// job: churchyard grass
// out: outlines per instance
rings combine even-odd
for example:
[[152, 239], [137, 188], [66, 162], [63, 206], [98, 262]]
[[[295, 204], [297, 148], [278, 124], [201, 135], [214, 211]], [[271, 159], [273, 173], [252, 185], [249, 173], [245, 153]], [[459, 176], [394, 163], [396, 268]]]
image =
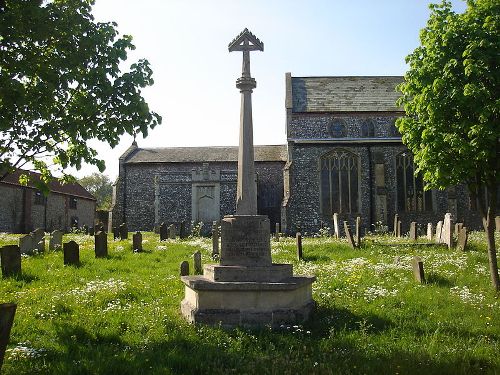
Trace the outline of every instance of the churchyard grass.
[[[143, 253], [132, 252], [132, 241], [113, 241], [109, 234], [109, 257], [102, 259], [94, 258], [93, 237], [77, 234], [64, 235], [64, 242], [74, 240], [80, 244], [80, 266], [64, 266], [61, 250], [22, 258], [22, 277], [0, 279], [0, 302], [16, 302], [18, 306], [3, 369], [4, 374], [315, 374], [470, 374], [479, 373], [500, 374], [500, 301], [491, 291], [484, 234], [473, 232], [469, 238], [469, 252], [451, 251], [442, 246], [411, 246], [409, 240], [383, 236], [364, 238], [361, 248], [351, 250], [346, 241], [323, 237], [303, 239], [304, 261], [296, 260], [295, 238], [281, 238], [280, 242], [272, 241], [272, 261], [294, 263], [294, 274], [313, 274], [318, 277], [312, 288], [317, 308], [312, 320], [302, 325], [256, 330], [235, 329], [227, 331], [217, 327], [193, 326], [184, 321], [178, 310], [185, 291], [178, 275], [180, 261], [188, 260], [193, 274], [192, 254], [200, 249], [204, 265], [211, 261], [211, 239], [170, 240], [159, 242], [158, 235], [144, 232]], [[411, 262], [416, 254], [423, 260], [427, 284], [419, 284], [414, 281]], [[19, 236], [2, 234], [0, 245], [16, 244]]]

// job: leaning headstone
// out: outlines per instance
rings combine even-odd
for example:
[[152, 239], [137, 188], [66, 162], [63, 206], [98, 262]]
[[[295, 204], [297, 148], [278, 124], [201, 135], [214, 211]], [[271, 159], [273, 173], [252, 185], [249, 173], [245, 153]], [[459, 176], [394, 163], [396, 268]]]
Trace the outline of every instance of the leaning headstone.
[[176, 239], [176, 229], [175, 224], [172, 224], [168, 226], [169, 238], [172, 239]]
[[200, 251], [196, 251], [193, 255], [194, 271], [195, 274], [198, 275], [202, 274], [202, 268], [201, 253]]
[[70, 241], [68, 242], [63, 244], [64, 262], [65, 265], [78, 265], [80, 261], [79, 258], [79, 244], [74, 241]]
[[279, 223], [275, 223], [275, 232], [274, 237], [275, 241], [279, 241], [280, 239], [280, 234], [279, 229], [280, 231], [280, 227]]
[[435, 242], [437, 243], [441, 243], [441, 239], [442, 229], [443, 222], [441, 221], [439, 221], [436, 226], [435, 238]]
[[17, 305], [12, 303], [5, 303], [0, 305], [0, 372], [2, 367], [5, 353], [9, 340], [11, 330], [13, 323]]
[[428, 223], [427, 228], [427, 240], [431, 241], [433, 238], [433, 234], [434, 228], [433, 230], [433, 225], [432, 223]]
[[189, 262], [187, 261], [182, 261], [180, 265], [180, 276], [188, 276], [189, 274]]
[[141, 232], [137, 232], [133, 234], [132, 242], [133, 247], [133, 251], [142, 252], [142, 236]]
[[49, 243], [49, 250], [54, 251], [60, 249], [61, 249], [62, 245], [63, 232], [62, 232], [58, 230], [54, 230], [51, 234], [50, 236]]
[[168, 229], [167, 225], [163, 222], [162, 222], [159, 227], [160, 241], [164, 241], [164, 240], [168, 239]]
[[21, 273], [21, 253], [18, 245], [8, 245], [0, 248], [0, 259], [2, 274], [3, 277], [6, 277], [18, 275]]
[[418, 283], [425, 283], [425, 276], [424, 271], [423, 262], [421, 258], [417, 256], [415, 256], [412, 261], [413, 271], [415, 279]]
[[398, 234], [398, 229], [399, 215], [397, 214], [395, 214], [394, 219], [394, 224], [393, 229], [394, 227], [393, 234], [395, 237], [399, 237]]
[[120, 231], [119, 227], [114, 226], [112, 230], [113, 234], [113, 239], [116, 240], [120, 239]]
[[302, 233], [298, 232], [296, 234], [296, 240], [297, 254], [297, 258], [298, 260], [302, 260], [303, 258], [302, 239], [301, 234]]
[[19, 245], [21, 254], [32, 254], [34, 246], [33, 245], [33, 239], [32, 235], [28, 234], [19, 238]]
[[412, 222], [410, 223], [409, 238], [410, 240], [415, 241], [417, 240], [417, 226], [416, 222]]
[[218, 224], [215, 220], [212, 225], [212, 257], [213, 257], [219, 254], [219, 231]]
[[451, 213], [446, 213], [444, 219], [442, 233], [441, 238], [443, 243], [445, 243], [448, 247], [450, 250], [453, 246], [453, 239], [452, 222]]
[[120, 235], [121, 240], [128, 240], [128, 231], [126, 223], [122, 223], [119, 227]]
[[107, 237], [106, 233], [101, 231], [100, 231], [94, 236], [95, 240], [95, 257], [98, 258], [104, 258], [108, 256]]
[[180, 223], [179, 234], [180, 239], [184, 239], [188, 237], [186, 226], [186, 224], [184, 221]]
[[344, 229], [346, 236], [348, 240], [349, 245], [353, 248], [355, 248], [356, 247], [353, 236], [351, 232], [347, 221], [344, 221]]
[[361, 218], [358, 216], [356, 219], [355, 238], [355, 242], [357, 247], [359, 247], [361, 244], [361, 228], [360, 230], [361, 222]]
[[338, 217], [338, 213], [334, 213], [333, 216], [333, 220], [334, 234], [335, 238], [339, 238], [340, 237], [339, 222]]
[[462, 251], [466, 251], [468, 238], [468, 232], [466, 227], [462, 227], [458, 235], [457, 248]]
[[45, 234], [43, 229], [39, 228], [36, 228], [31, 234], [33, 237], [33, 244], [39, 253], [41, 253], [45, 252]]

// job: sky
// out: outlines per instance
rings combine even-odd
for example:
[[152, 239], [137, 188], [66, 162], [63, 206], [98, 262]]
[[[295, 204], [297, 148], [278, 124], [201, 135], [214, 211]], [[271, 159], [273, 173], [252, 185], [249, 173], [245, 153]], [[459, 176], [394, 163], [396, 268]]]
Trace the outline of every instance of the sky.
[[[285, 73], [290, 72], [294, 76], [349, 76], [404, 75], [406, 70], [405, 57], [419, 45], [419, 30], [425, 26], [429, 13], [428, 0], [162, 0], [97, 0], [92, 12], [97, 21], [115, 21], [120, 34], [132, 35], [136, 49], [129, 54], [124, 69], [140, 58], [147, 58], [153, 71], [154, 85], [143, 90], [143, 94], [151, 109], [162, 116], [162, 124], [151, 130], [146, 138], [136, 137], [139, 148], [238, 145], [240, 94], [234, 84], [241, 75], [242, 52], [228, 52], [228, 44], [246, 27], [264, 43], [264, 51], [251, 52], [251, 73], [258, 83], [252, 95], [254, 135], [254, 144], [285, 144]], [[119, 145], [112, 149], [106, 144], [90, 141], [106, 164], [106, 173], [113, 181], [118, 175], [118, 158], [132, 143], [132, 137], [124, 134]], [[85, 166], [79, 171], [71, 171], [77, 177], [82, 177], [98, 171], [95, 166]], [[466, 8], [463, 0], [453, 0], [454, 11], [461, 12]]]

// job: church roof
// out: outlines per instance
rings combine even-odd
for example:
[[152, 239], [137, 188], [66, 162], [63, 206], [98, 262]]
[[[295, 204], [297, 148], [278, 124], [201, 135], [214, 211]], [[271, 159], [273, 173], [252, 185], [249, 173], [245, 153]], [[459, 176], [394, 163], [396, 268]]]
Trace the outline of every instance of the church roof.
[[353, 76], [331, 77], [291, 77], [290, 73], [287, 73], [287, 101], [287, 108], [291, 108], [293, 112], [382, 112], [402, 111], [402, 108], [396, 106], [395, 102], [401, 94], [396, 91], [396, 86], [403, 81], [403, 77], [399, 76]]
[[[236, 162], [238, 159], [238, 146], [212, 146], [210, 147], [179, 147], [157, 148], [138, 148], [126, 161], [126, 163], [177, 163], [200, 162]], [[287, 161], [287, 152], [286, 145], [261, 145], [259, 146], [254, 146], [254, 157], [256, 162], [277, 161]]]

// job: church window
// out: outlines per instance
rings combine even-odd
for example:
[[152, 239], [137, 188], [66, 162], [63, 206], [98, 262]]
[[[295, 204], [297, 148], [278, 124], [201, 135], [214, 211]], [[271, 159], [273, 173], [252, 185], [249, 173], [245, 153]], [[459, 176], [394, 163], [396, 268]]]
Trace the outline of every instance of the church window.
[[343, 120], [339, 119], [335, 119], [330, 123], [329, 127], [331, 136], [334, 138], [341, 138], [346, 137], [347, 131], [346, 133], [346, 128], [345, 123]]
[[374, 126], [374, 122], [371, 120], [364, 120], [361, 126], [361, 137], [366, 138], [373, 138], [375, 135]]
[[408, 152], [404, 152], [396, 156], [397, 199], [397, 210], [403, 212], [432, 211], [433, 207], [432, 191], [428, 190], [424, 192], [424, 185], [422, 177], [419, 175], [415, 176], [415, 166], [413, 162], [413, 158]]
[[359, 159], [356, 155], [344, 150], [336, 150], [321, 158], [321, 170], [320, 174], [321, 196], [321, 208], [323, 216], [329, 217], [334, 213], [355, 213], [359, 212], [360, 205], [359, 200]]

